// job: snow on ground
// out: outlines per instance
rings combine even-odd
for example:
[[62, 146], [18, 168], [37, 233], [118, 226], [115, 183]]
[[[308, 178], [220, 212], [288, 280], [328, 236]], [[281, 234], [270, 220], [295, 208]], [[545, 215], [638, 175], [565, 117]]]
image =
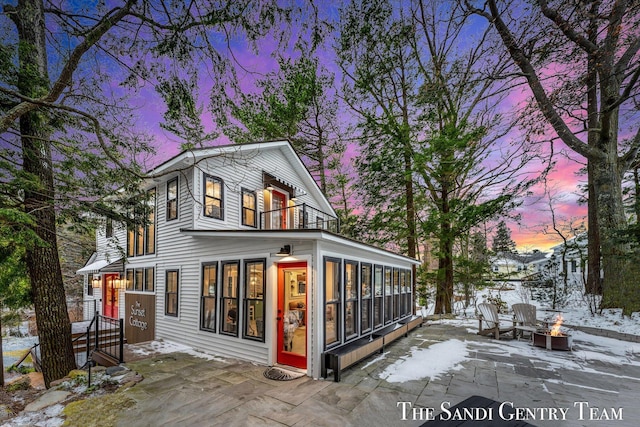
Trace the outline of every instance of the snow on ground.
[[[436, 378], [451, 370], [459, 370], [464, 362], [471, 359], [477, 351], [488, 352], [507, 356], [516, 355], [535, 357], [555, 369], [571, 369], [589, 372], [597, 372], [585, 364], [595, 361], [620, 365], [640, 366], [637, 359], [640, 354], [640, 343], [636, 343], [588, 334], [574, 329], [571, 333], [574, 343], [572, 352], [541, 352], [526, 340], [518, 341], [461, 341], [454, 339], [432, 345], [425, 349], [413, 348], [409, 354], [388, 367], [380, 376], [390, 382], [402, 382], [427, 378]], [[635, 313], [631, 316], [622, 317], [621, 310], [604, 310], [600, 313], [592, 314], [588, 307], [588, 303], [579, 295], [570, 297], [567, 306], [559, 310], [554, 310], [528, 297], [527, 293], [522, 291], [519, 283], [509, 283], [509, 290], [487, 290], [478, 292], [477, 303], [484, 302], [488, 295], [499, 296], [509, 307], [516, 303], [528, 303], [536, 305], [539, 320], [553, 319], [557, 313], [561, 313], [566, 323], [603, 329], [640, 336], [640, 313]], [[478, 331], [478, 322], [474, 304], [465, 309], [458, 302], [456, 308], [457, 318], [435, 318], [433, 322], [466, 328], [471, 335]], [[423, 315], [433, 315], [433, 303], [421, 311]], [[501, 316], [508, 322], [510, 313]], [[381, 355], [375, 360], [381, 360], [386, 355]], [[425, 366], [431, 366], [428, 371], [423, 370]]]
[[[414, 347], [410, 349], [410, 353], [406, 357], [402, 357], [394, 363], [388, 367], [380, 374], [380, 378], [393, 383], [403, 382], [414, 379], [421, 379], [425, 378], [434, 379], [447, 372], [453, 370], [459, 370], [464, 367], [460, 363], [468, 359], [469, 353], [466, 343], [456, 339], [446, 341], [431, 345], [427, 348], [420, 348]], [[442, 356], [447, 354], [447, 358]]]
[[[618, 365], [626, 365], [640, 367], [637, 357], [640, 353], [640, 344], [602, 337], [577, 331], [573, 332], [574, 348], [572, 352], [548, 352], [532, 346], [528, 340], [498, 341], [491, 340], [481, 341], [463, 341], [453, 339], [431, 345], [427, 348], [412, 348], [408, 355], [399, 359], [380, 374], [380, 378], [396, 384], [412, 380], [435, 379], [450, 371], [463, 369], [463, 363], [474, 358], [477, 352], [489, 353], [507, 356], [519, 355], [547, 363], [550, 369], [557, 370], [569, 369], [608, 375], [613, 375], [587, 366], [588, 362], [596, 361]], [[442, 322], [454, 326], [467, 326], [471, 320], [455, 320], [442, 320]], [[614, 375], [623, 380], [636, 378]], [[468, 327], [469, 332], [474, 334], [478, 330]], [[387, 354], [377, 357], [376, 361], [384, 359]]]
[[177, 343], [165, 341], [150, 341], [150, 342], [134, 346], [130, 346], [129, 350], [135, 355], [142, 356], [149, 356], [155, 354], [167, 354], [177, 352], [185, 353], [193, 356], [213, 361], [228, 362], [228, 360], [208, 354], [200, 352], [188, 346]]
[[[516, 303], [527, 303], [536, 305], [538, 319], [542, 320], [554, 318], [557, 313], [561, 313], [565, 323], [570, 324], [603, 329], [640, 336], [640, 313], [634, 313], [630, 316], [622, 316], [622, 309], [607, 309], [595, 314], [590, 311], [588, 301], [579, 292], [575, 292], [568, 297], [566, 306], [553, 310], [549, 305], [530, 298], [528, 292], [522, 289], [519, 282], [512, 282], [505, 285], [508, 290], [489, 289], [477, 291], [477, 303], [483, 303], [488, 296], [499, 296], [509, 307]], [[456, 302], [455, 308], [459, 316], [476, 319], [475, 308], [473, 304], [464, 311], [461, 302]], [[425, 312], [428, 316], [432, 314], [434, 307], [432, 303], [427, 306]]]

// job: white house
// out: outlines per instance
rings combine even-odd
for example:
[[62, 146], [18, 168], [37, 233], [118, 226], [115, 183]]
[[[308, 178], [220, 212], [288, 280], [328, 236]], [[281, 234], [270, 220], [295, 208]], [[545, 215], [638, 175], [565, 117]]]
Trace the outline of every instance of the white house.
[[[124, 320], [126, 337], [129, 343], [158, 339], [181, 343], [204, 352], [245, 359], [266, 365], [282, 364], [304, 369], [313, 378], [321, 377], [323, 353], [354, 342], [394, 323], [405, 322], [412, 316], [415, 260], [344, 237], [339, 232], [339, 223], [335, 212], [287, 140], [215, 147], [181, 153], [152, 170], [150, 174], [162, 177], [146, 183], [144, 190], [150, 197], [147, 226], [139, 230], [129, 230], [118, 224], [109, 224], [97, 233], [97, 252], [78, 273], [85, 275], [85, 299], [95, 299], [97, 310], [104, 315]], [[94, 314], [87, 308], [88, 318]]]
[[587, 270], [587, 262], [586, 264], [588, 250], [587, 245], [587, 233], [582, 233], [574, 237], [567, 239], [566, 244], [564, 242], [551, 248], [553, 252], [550, 262], [558, 265], [558, 273], [561, 272], [566, 275], [567, 279], [578, 284], [582, 284], [586, 280]]
[[506, 253], [501, 252], [491, 257], [490, 261], [492, 274], [490, 278], [504, 280], [520, 280], [541, 270], [542, 266], [546, 263], [546, 254], [537, 250], [529, 253]]

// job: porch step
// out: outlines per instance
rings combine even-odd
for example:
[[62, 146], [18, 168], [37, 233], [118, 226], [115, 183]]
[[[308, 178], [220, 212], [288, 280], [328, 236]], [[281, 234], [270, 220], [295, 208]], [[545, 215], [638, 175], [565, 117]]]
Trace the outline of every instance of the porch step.
[[97, 350], [92, 353], [92, 360], [98, 364], [102, 366], [108, 367], [113, 366], [118, 366], [119, 364], [117, 359], [109, 355], [98, 350]]

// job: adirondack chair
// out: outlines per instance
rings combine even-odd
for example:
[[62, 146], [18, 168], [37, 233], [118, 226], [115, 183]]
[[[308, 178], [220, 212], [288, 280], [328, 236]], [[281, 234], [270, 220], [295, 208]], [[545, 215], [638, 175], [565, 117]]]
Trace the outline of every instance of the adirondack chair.
[[518, 304], [513, 304], [512, 308], [514, 315], [515, 334], [518, 339], [525, 334], [523, 333], [527, 333], [531, 336], [533, 336], [533, 332], [546, 326], [543, 323], [538, 321], [536, 315], [536, 306], [531, 304], [520, 303]]
[[499, 339], [501, 335], [511, 332], [515, 339], [515, 328], [512, 322], [509, 326], [500, 325], [502, 324], [498, 316], [498, 311], [495, 305], [487, 303], [482, 303], [477, 306], [479, 313], [479, 328], [478, 335], [494, 335], [495, 339]]

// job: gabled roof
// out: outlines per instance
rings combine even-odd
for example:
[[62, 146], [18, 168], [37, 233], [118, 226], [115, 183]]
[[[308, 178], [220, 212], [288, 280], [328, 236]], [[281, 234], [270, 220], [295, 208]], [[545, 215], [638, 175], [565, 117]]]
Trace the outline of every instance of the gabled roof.
[[548, 254], [544, 252], [538, 252], [534, 252], [521, 254], [519, 253], [499, 252], [494, 258], [497, 260], [510, 260], [519, 263], [526, 264], [540, 260], [545, 259]]
[[[337, 215], [333, 208], [320, 189], [317, 183], [289, 141], [285, 140], [278, 140], [274, 141], [257, 142], [241, 144], [231, 144], [195, 149], [184, 151], [147, 172], [150, 176], [190, 167], [208, 158], [223, 155], [231, 157], [236, 156], [245, 158], [253, 154], [268, 150], [280, 150], [287, 161], [299, 174], [305, 185], [305, 190], [318, 201], [322, 202], [326, 206], [319, 206], [319, 209], [330, 213], [337, 217]], [[277, 175], [277, 171], [263, 171], [272, 175]]]

